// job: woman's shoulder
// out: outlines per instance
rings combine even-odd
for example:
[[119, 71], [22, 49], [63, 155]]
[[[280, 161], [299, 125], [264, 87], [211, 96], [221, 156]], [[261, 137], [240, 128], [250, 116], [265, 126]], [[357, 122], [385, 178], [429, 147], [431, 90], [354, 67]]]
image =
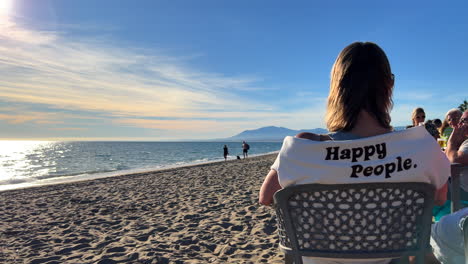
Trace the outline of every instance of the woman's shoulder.
[[298, 138], [307, 139], [315, 141], [324, 141], [331, 140], [331, 138], [327, 135], [318, 134], [307, 132], [303, 132], [298, 134], [294, 137]]

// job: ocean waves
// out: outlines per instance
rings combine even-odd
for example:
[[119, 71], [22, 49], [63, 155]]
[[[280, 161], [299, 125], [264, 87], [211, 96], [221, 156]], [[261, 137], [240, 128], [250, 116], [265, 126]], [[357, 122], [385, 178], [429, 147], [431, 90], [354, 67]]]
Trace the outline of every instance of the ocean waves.
[[[234, 159], [242, 153], [241, 143], [237, 142], [57, 142], [23, 141], [0, 141], [0, 190], [19, 188], [30, 186], [97, 178], [148, 171], [223, 160], [223, 146], [228, 145], [230, 155], [227, 159]], [[270, 153], [277, 151], [281, 148], [281, 142], [249, 142], [251, 148], [248, 154], [255, 155]]]

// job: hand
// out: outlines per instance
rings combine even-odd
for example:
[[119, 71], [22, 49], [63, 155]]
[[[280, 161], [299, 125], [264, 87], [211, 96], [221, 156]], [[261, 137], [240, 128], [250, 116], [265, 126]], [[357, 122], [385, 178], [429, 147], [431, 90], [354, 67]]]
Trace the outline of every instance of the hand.
[[468, 132], [468, 125], [465, 125], [464, 123], [454, 127], [453, 132], [452, 132], [448, 141], [449, 142], [455, 146], [459, 147], [467, 137], [466, 136]]

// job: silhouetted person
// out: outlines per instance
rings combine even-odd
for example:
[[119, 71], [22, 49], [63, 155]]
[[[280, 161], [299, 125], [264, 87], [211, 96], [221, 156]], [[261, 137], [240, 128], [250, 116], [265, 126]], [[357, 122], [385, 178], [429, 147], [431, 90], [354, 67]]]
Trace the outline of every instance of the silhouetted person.
[[224, 149], [224, 156], [226, 162], [227, 158], [228, 154], [229, 154], [227, 145], [224, 145], [223, 151]]
[[442, 125], [442, 121], [439, 119], [434, 119], [434, 121], [433, 122], [437, 129], [439, 129]]
[[249, 144], [247, 144], [244, 140], [242, 145], [244, 160], [247, 156], [248, 158], [248, 151], [250, 147]]

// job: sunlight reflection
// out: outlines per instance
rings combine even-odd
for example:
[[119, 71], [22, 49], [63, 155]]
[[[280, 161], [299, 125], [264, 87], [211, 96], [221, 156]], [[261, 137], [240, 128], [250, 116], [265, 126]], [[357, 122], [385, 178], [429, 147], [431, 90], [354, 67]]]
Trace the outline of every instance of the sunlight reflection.
[[2, 16], [7, 17], [9, 15], [12, 8], [12, 0], [0, 0], [0, 18], [4, 17]]
[[38, 176], [49, 173], [46, 170], [35, 171], [34, 168], [41, 167], [40, 162], [42, 158], [42, 149], [56, 143], [55, 142], [43, 141], [0, 141], [0, 183], [7, 181], [11, 183], [17, 183], [25, 181], [31, 176]]

